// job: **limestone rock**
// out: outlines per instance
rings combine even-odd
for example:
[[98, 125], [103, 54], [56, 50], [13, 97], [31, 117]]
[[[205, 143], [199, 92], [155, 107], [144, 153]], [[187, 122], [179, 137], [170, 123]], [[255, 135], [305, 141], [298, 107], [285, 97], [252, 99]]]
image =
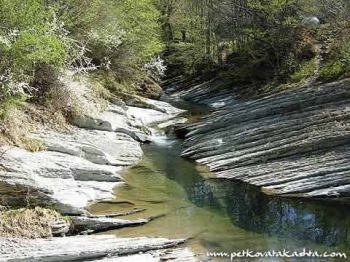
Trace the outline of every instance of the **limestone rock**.
[[219, 177], [237, 179], [263, 188], [264, 192], [272, 194], [341, 200], [350, 196], [350, 152], [349, 148], [350, 140], [350, 81], [346, 80], [320, 86], [287, 91], [257, 99], [242, 101], [236, 100], [206, 117], [197, 124], [188, 125], [183, 156], [191, 158], [202, 164], [209, 166], [211, 170], [216, 172]]
[[136, 163], [141, 157], [143, 153], [139, 143], [133, 139], [128, 135], [122, 133], [80, 129], [78, 128], [74, 128], [68, 132], [64, 133], [51, 130], [40, 130], [33, 134], [32, 137], [42, 142], [46, 147], [48, 151], [59, 152], [84, 158], [96, 164], [122, 166], [128, 166]]
[[52, 261], [87, 261], [97, 261], [107, 257], [107, 260], [117, 258], [138, 254], [141, 252], [147, 252], [155, 250], [166, 249], [176, 247], [184, 242], [184, 240], [171, 240], [160, 238], [116, 238], [112, 236], [77, 236], [75, 237], [45, 239], [0, 239], [0, 261]]
[[18, 148], [2, 148], [2, 153], [0, 170], [0, 174], [2, 194], [2, 202], [11, 205], [24, 205], [28, 202], [33, 205], [37, 204], [41, 205], [48, 204], [55, 205], [62, 213], [75, 214], [79, 214], [84, 213], [84, 209], [88, 202], [99, 199], [112, 198], [112, 189], [122, 181], [118, 173], [122, 168], [103, 165], [96, 165], [89, 161], [82, 158], [61, 153], [44, 151], [32, 153]]
[[150, 221], [146, 219], [134, 219], [132, 220], [118, 219], [103, 217], [95, 217], [77, 216], [75, 217], [71, 217], [72, 225], [74, 227], [74, 231], [80, 232], [85, 231], [98, 232], [115, 229], [127, 226], [132, 226], [141, 225], [146, 223]]

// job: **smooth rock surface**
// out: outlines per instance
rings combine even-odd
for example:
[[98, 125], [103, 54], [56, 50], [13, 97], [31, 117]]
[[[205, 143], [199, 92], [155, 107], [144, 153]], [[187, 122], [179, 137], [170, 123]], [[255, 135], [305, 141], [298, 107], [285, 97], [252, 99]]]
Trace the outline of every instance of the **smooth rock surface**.
[[64, 85], [73, 92], [78, 101], [90, 108], [89, 112], [78, 117], [74, 121], [78, 127], [73, 127], [69, 130], [63, 131], [58, 131], [43, 127], [31, 136], [39, 141], [46, 147], [46, 151], [32, 153], [18, 148], [1, 148], [2, 155], [0, 159], [0, 180], [1, 204], [21, 207], [29, 205], [52, 205], [65, 214], [84, 214], [87, 202], [113, 198], [112, 189], [123, 181], [118, 174], [124, 167], [136, 164], [143, 155], [139, 142], [151, 142], [154, 138], [153, 125], [165, 121], [177, 121], [177, 115], [183, 112], [167, 103], [139, 97], [137, 98], [148, 108], [140, 108], [128, 106], [115, 97], [105, 112], [97, 114], [99, 107], [89, 100], [87, 93], [87, 84], [73, 81], [69, 74], [61, 80]]
[[78, 128], [74, 128], [71, 130], [64, 133], [51, 130], [41, 130], [32, 135], [32, 137], [42, 142], [46, 147], [48, 151], [54, 151], [63, 153], [84, 158], [96, 164], [122, 166], [127, 166], [135, 164], [142, 156], [142, 150], [138, 142], [128, 135], [122, 133], [80, 129]]
[[[127, 112], [123, 107], [111, 104], [107, 110], [95, 117], [92, 117], [88, 115], [83, 115], [76, 117], [73, 121], [74, 124], [79, 127], [82, 128], [112, 132], [118, 132], [126, 134], [130, 136], [134, 139], [140, 142], [145, 142], [149, 141], [147, 134], [147, 129], [145, 126], [141, 126], [133, 119], [128, 117]], [[141, 109], [142, 112], [148, 109]]]
[[47, 204], [56, 206], [60, 212], [67, 214], [79, 214], [84, 213], [84, 209], [88, 202], [93, 200], [111, 198], [112, 196], [111, 190], [122, 181], [118, 173], [122, 167], [118, 167], [103, 165], [97, 165], [89, 161], [82, 158], [61, 153], [44, 151], [32, 153], [18, 148], [2, 148], [2, 152], [0, 171], [0, 177], [2, 184], [0, 188], [1, 196], [3, 202], [10, 206], [43, 205]]

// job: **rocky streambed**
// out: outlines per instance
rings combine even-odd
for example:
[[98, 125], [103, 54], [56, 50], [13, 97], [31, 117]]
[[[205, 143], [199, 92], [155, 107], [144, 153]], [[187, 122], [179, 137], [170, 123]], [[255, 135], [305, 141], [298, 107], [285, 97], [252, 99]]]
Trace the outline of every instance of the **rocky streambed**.
[[215, 109], [213, 113], [194, 124], [182, 127], [182, 132], [186, 132], [185, 148], [181, 155], [193, 159], [198, 163], [206, 165], [221, 178], [240, 180], [261, 188], [266, 194], [333, 200], [349, 203], [350, 191], [350, 120], [350, 80], [292, 90], [248, 100], [236, 99], [234, 91], [222, 88], [219, 80], [210, 81], [196, 86], [184, 89], [180, 79], [168, 83], [167, 91], [175, 98], [180, 98], [208, 105]]
[[[147, 261], [171, 260], [175, 258], [184, 261], [195, 261], [193, 255], [189, 250], [178, 247], [185, 239], [170, 240], [163, 238], [119, 238], [104, 236], [86, 235], [92, 233], [131, 226], [143, 225], [157, 218], [153, 217], [143, 217], [135, 219], [122, 219], [124, 213], [93, 216], [86, 209], [88, 204], [98, 201], [108, 201], [113, 198], [113, 188], [125, 183], [119, 173], [125, 168], [135, 164], [144, 156], [140, 144], [151, 143], [157, 137], [152, 127], [160, 124], [164, 127], [186, 120], [177, 116], [183, 112], [167, 103], [134, 96], [128, 96], [123, 101], [118, 98], [112, 98], [106, 110], [94, 116], [82, 114], [74, 119], [75, 127], [62, 131], [44, 127], [31, 135], [32, 139], [37, 140], [45, 146], [45, 151], [30, 152], [20, 148], [7, 146], [1, 147], [0, 166], [0, 185], [1, 205], [12, 208], [38, 206], [53, 208], [70, 218], [68, 223], [53, 224], [51, 230], [54, 235], [69, 235], [64, 238], [58, 237], [47, 239], [26, 239], [0, 238], [0, 261], [67, 261], [84, 260], [133, 261], [143, 259]], [[124, 256], [136, 255], [125, 260]], [[127, 213], [137, 213], [137, 210], [131, 210]], [[77, 84], [73, 86], [80, 88], [81, 86]]]
[[[349, 247], [348, 231], [350, 214], [331, 206], [268, 197], [260, 192], [259, 187], [267, 194], [334, 200], [348, 202], [350, 182], [348, 149], [349, 139], [348, 121], [349, 81], [295, 90], [248, 101], [236, 100], [233, 91], [220, 88], [220, 83], [213, 81], [183, 90], [184, 83], [174, 80], [166, 87], [172, 102], [184, 99], [208, 106], [214, 111], [197, 122], [188, 125], [181, 115], [184, 111], [176, 108], [168, 103], [127, 95], [121, 99], [113, 97], [104, 112], [94, 116], [82, 115], [74, 119], [75, 126], [63, 132], [48, 128], [41, 129], [30, 135], [45, 145], [46, 151], [30, 152], [14, 147], [1, 147], [0, 170], [1, 204], [12, 207], [42, 206], [55, 208], [61, 213], [70, 217], [70, 222], [51, 226], [55, 235], [71, 235], [65, 238], [29, 239], [0, 238], [0, 261], [70, 261], [77, 260], [108, 261], [192, 261], [199, 259], [192, 252], [204, 259], [206, 251], [229, 251], [255, 247], [261, 249], [293, 247], [316, 247], [327, 251], [330, 246], [345, 249]], [[157, 131], [174, 127], [177, 134], [185, 137], [184, 144]], [[208, 166], [220, 180], [213, 179], [212, 174], [179, 156], [182, 151], [182, 156]], [[181, 246], [188, 238], [190, 250]], [[346, 214], [339, 224], [340, 213]], [[89, 235], [103, 231], [103, 235]]]

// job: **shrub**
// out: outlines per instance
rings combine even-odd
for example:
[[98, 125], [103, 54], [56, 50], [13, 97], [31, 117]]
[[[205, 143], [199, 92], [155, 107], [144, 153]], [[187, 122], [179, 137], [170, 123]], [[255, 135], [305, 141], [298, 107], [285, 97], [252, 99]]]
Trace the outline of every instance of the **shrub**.
[[24, 100], [24, 97], [18, 94], [14, 96], [7, 96], [7, 97], [2, 99], [2, 101], [0, 105], [0, 120], [10, 120], [13, 112], [20, 108]]
[[202, 73], [210, 69], [214, 63], [209, 56], [205, 55], [202, 51], [202, 47], [197, 45], [193, 43], [189, 43], [185, 42], [186, 43], [172, 43], [168, 48], [164, 56], [168, 66], [168, 70], [167, 75], [171, 72], [175, 75], [183, 74], [184, 75], [191, 76]]
[[[18, 86], [18, 82], [22, 86], [38, 83], [35, 72], [39, 66], [46, 65], [50, 66], [57, 71], [65, 65], [67, 61], [71, 60], [70, 56], [74, 55], [72, 46], [73, 40], [67, 36], [67, 32], [64, 28], [62, 23], [58, 21], [54, 9], [46, 5], [40, 0], [30, 0], [26, 1], [16, 0], [4, 0], [0, 2], [0, 17], [3, 26], [0, 30], [0, 47], [1, 51], [0, 56], [1, 61], [0, 66], [0, 75], [7, 77], [7, 81], [1, 81], [2, 86], [14, 87]], [[0, 96], [4, 96], [4, 88], [2, 88]], [[22, 91], [28, 91], [23, 88]]]
[[336, 26], [333, 24], [325, 25], [319, 29], [319, 37], [323, 43], [323, 48], [324, 50], [323, 55], [324, 65], [322, 68], [320, 75], [322, 80], [329, 81], [339, 79], [350, 75], [350, 22], [340, 22]]
[[321, 79], [330, 81], [331, 80], [335, 80], [341, 77], [346, 71], [345, 67], [347, 66], [340, 61], [330, 61], [332, 62], [327, 62], [322, 68], [321, 73], [320, 75]]
[[158, 56], [159, 57], [154, 57], [147, 63], [143, 66], [143, 70], [145, 70], [147, 74], [155, 80], [158, 81], [160, 81], [163, 76], [165, 75], [166, 67], [164, 64], [164, 60], [162, 59]]
[[315, 58], [308, 61], [302, 63], [297, 70], [297, 71], [292, 74], [291, 77], [290, 77], [293, 82], [299, 82], [305, 79], [314, 75], [316, 71], [316, 62]]

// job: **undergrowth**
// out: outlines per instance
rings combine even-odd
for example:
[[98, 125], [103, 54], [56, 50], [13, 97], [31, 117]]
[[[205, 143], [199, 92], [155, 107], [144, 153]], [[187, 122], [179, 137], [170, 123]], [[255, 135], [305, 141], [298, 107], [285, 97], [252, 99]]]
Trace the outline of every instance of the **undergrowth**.
[[54, 223], [67, 221], [65, 217], [64, 219], [60, 214], [55, 211], [47, 209], [37, 207], [33, 209], [22, 209], [2, 211], [0, 213], [0, 237], [13, 237], [36, 238], [43, 238], [52, 237], [51, 227]]

